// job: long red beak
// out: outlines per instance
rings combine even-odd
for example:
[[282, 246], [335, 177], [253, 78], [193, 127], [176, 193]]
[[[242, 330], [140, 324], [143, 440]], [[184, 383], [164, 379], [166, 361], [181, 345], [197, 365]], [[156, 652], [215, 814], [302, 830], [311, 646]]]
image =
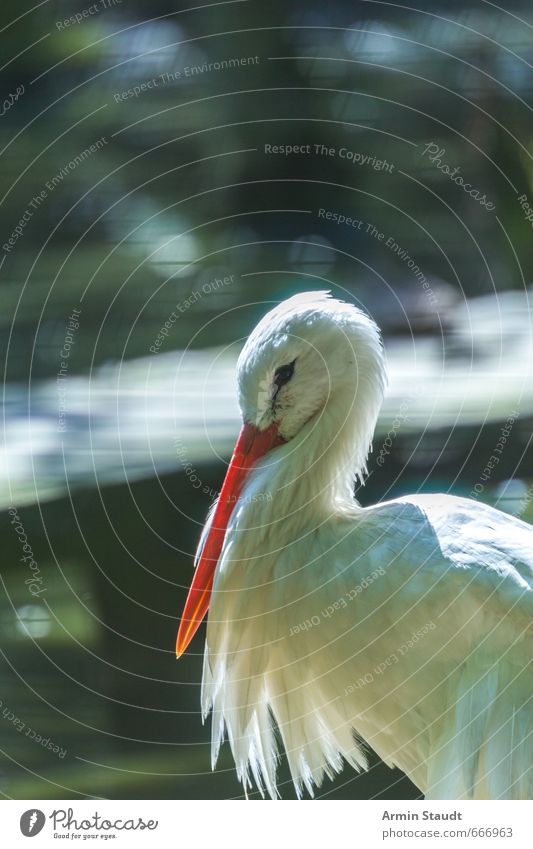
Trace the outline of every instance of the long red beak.
[[221, 552], [229, 520], [239, 497], [251, 467], [272, 448], [284, 442], [275, 423], [265, 430], [261, 431], [256, 426], [245, 423], [240, 431], [205, 542], [202, 549], [185, 605], [178, 632], [176, 644], [176, 654], [178, 658], [184, 653], [206, 614], [209, 606], [215, 571]]

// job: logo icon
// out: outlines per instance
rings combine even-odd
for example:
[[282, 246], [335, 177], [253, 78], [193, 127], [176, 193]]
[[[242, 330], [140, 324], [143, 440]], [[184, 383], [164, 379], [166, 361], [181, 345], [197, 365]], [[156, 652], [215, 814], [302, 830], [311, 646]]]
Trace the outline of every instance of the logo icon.
[[20, 829], [23, 835], [27, 837], [32, 837], [40, 833], [45, 824], [46, 818], [44, 813], [38, 809], [29, 809], [23, 813], [20, 819]]

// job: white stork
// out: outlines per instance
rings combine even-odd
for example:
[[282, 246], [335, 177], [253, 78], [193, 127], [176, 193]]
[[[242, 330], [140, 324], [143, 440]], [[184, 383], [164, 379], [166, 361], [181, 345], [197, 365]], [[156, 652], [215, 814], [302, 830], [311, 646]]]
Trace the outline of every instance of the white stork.
[[243, 424], [216, 507], [208, 519], [198, 549], [196, 569], [178, 633], [177, 656], [182, 655], [210, 606], [202, 683], [203, 716], [212, 711], [212, 768], [226, 730], [240, 779], [247, 790], [253, 777], [259, 789], [276, 798], [277, 726], [298, 796], [350, 764], [359, 771], [366, 767], [365, 746], [371, 746], [387, 765], [401, 768], [428, 799], [521, 799], [533, 797], [533, 724], [531, 668], [533, 527], [484, 504], [446, 495], [412, 495], [363, 509], [354, 498], [354, 481], [362, 480], [386, 381], [383, 352], [378, 328], [365, 313], [322, 292], [309, 292], [288, 299], [266, 315], [248, 338], [238, 361], [238, 385]]

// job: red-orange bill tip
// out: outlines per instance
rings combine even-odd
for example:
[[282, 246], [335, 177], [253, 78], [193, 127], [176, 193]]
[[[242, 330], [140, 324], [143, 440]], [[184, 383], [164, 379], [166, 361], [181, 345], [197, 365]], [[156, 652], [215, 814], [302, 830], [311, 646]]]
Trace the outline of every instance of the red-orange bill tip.
[[275, 423], [265, 430], [261, 431], [254, 425], [245, 422], [240, 431], [203, 547], [201, 551], [181, 619], [176, 642], [176, 653], [177, 659], [184, 653], [199, 627], [209, 607], [215, 571], [222, 549], [230, 517], [241, 493], [247, 476], [253, 465], [271, 449], [284, 442]]

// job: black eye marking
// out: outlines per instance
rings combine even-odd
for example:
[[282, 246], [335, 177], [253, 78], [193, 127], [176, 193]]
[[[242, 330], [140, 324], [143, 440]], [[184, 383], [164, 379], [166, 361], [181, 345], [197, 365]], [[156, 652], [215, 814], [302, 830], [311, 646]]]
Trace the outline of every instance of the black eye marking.
[[296, 360], [293, 360], [290, 364], [283, 365], [276, 369], [273, 382], [275, 387], [274, 397], [275, 397], [283, 385], [289, 382], [293, 375]]

